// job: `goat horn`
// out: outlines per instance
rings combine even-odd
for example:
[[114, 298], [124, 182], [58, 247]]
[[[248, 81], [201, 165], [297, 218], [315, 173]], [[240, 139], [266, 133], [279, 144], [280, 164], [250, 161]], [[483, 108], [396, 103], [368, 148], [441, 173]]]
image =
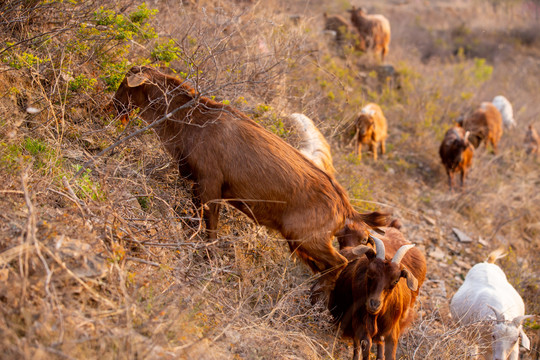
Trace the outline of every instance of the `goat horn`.
[[514, 326], [519, 327], [521, 324], [522, 326], [523, 321], [530, 318], [535, 318], [538, 316], [534, 315], [524, 315], [522, 316], [518, 316], [513, 319], [512, 322]]
[[503, 315], [499, 310], [488, 304], [487, 306], [495, 313], [497, 322], [504, 322], [505, 320], [504, 316]]
[[400, 247], [394, 256], [392, 260], [392, 262], [397, 264], [399, 265], [401, 261], [409, 249], [410, 249], [415, 246], [414, 244], [410, 244], [408, 245], [404, 245]]
[[376, 253], [376, 258], [384, 260], [385, 258], [385, 250], [384, 243], [378, 238], [372, 235], [369, 236], [373, 239], [374, 243], [375, 241]]
[[467, 131], [464, 136], [464, 140], [467, 141], [470, 134], [470, 131]]

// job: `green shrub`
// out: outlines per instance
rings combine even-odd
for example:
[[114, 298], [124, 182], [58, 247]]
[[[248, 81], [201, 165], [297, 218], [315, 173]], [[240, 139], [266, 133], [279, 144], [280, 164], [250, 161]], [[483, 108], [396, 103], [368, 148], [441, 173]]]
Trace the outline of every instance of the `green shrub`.
[[97, 80], [93, 78], [89, 78], [84, 75], [85, 74], [80, 74], [75, 77], [71, 80], [69, 81], [68, 85], [68, 89], [73, 92], [85, 91], [89, 91], [93, 90], [97, 82]]
[[61, 165], [59, 161], [55, 161], [56, 155], [55, 151], [46, 144], [42, 140], [30, 138], [26, 138], [22, 144], [22, 149], [29, 154], [32, 158], [34, 162], [34, 169], [40, 169], [46, 172], [51, 170], [55, 173], [59, 173]]
[[19, 164], [21, 153], [21, 148], [16, 144], [8, 144], [4, 142], [0, 142], [0, 167], [9, 171], [12, 172], [19, 168]]
[[106, 90], [113, 92], [117, 90], [125, 75], [130, 66], [130, 65], [126, 59], [119, 62], [111, 61], [103, 61], [101, 65], [103, 74], [100, 77], [106, 85]]
[[[92, 170], [86, 169], [80, 177], [76, 181], [77, 188], [76, 193], [79, 198], [84, 199], [90, 198], [97, 201], [104, 201], [106, 198], [105, 193], [103, 192], [99, 183], [93, 181], [90, 175]], [[80, 170], [82, 166], [78, 164], [74, 166], [76, 172]]]
[[170, 39], [167, 43], [157, 44], [151, 53], [152, 58], [157, 61], [161, 61], [168, 65], [175, 60], [179, 58], [180, 48], [176, 46], [175, 40]]
[[36, 66], [45, 62], [46, 60], [25, 51], [20, 54], [18, 54], [15, 48], [10, 51], [2, 59], [3, 62], [12, 67], [16, 69], [28, 68], [32, 68]]

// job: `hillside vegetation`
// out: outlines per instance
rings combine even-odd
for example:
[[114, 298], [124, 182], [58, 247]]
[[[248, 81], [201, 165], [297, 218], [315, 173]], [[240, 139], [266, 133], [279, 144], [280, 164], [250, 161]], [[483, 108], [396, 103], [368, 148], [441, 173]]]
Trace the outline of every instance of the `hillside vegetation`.
[[[280, 234], [257, 225], [231, 206], [223, 206], [217, 242], [207, 242], [199, 215], [191, 202], [191, 183], [180, 178], [177, 168], [153, 132], [136, 116], [125, 126], [109, 108], [111, 97], [131, 65], [150, 65], [187, 80], [204, 95], [239, 108], [269, 130], [295, 145], [298, 137], [281, 120], [290, 113], [301, 112], [312, 118], [331, 144], [337, 178], [359, 211], [382, 210], [403, 221], [402, 232], [426, 254], [429, 272], [416, 306], [419, 315], [407, 335], [402, 338], [398, 352], [402, 359], [466, 359], [476, 331], [459, 328], [449, 316], [448, 303], [470, 267], [501, 246], [510, 254], [498, 262], [524, 299], [527, 314], [540, 314], [540, 158], [527, 157], [522, 143], [529, 123], [540, 131], [540, 25], [531, 1], [502, 1], [498, 8], [488, 2], [443, 0], [427, 1], [310, 1], [258, 0], [69, 1], [7, 0], [0, 3], [0, 330], [0, 359], [350, 359], [353, 349], [339, 337], [323, 304], [310, 305], [309, 290], [314, 278], [306, 266], [294, 258]], [[437, 151], [444, 134], [457, 118], [501, 93], [512, 102], [518, 127], [504, 131], [497, 156], [482, 147], [474, 153], [473, 166], [464, 189], [451, 192]], [[347, 15], [351, 5], [367, 7], [369, 13], [382, 13], [391, 21], [392, 39], [385, 65], [392, 65], [399, 75], [387, 78], [375, 58], [335, 44], [331, 36], [323, 33], [323, 13]], [[352, 153], [353, 121], [361, 106], [374, 101], [382, 107], [389, 124], [387, 153], [375, 163], [367, 153], [360, 163]], [[533, 321], [524, 324], [534, 349], [523, 358], [538, 359], [540, 346], [539, 324]], [[455, 227], [472, 238], [470, 243], [459, 242], [452, 232]]]

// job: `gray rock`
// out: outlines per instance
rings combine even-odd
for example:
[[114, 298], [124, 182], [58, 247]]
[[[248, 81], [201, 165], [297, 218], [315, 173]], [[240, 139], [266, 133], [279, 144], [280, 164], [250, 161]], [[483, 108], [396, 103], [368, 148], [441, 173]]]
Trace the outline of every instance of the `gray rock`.
[[431, 251], [429, 254], [430, 257], [440, 260], [444, 259], [446, 254], [439, 248], [435, 248], [435, 250]]
[[472, 238], [460, 230], [456, 228], [452, 228], [453, 233], [456, 235], [458, 241], [462, 243], [470, 243], [472, 242]]

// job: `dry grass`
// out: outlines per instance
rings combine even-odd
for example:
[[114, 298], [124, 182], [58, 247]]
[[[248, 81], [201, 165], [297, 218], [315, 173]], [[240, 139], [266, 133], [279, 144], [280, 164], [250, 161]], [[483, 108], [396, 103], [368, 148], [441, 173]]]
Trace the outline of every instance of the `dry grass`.
[[[518, 11], [494, 16], [484, 3], [439, 1], [427, 6], [367, 1], [369, 11], [388, 14], [394, 32], [388, 61], [400, 72], [400, 89], [380, 83], [371, 57], [337, 50], [330, 40], [321, 35], [323, 11], [340, 14], [350, 3], [262, 1], [166, 1], [147, 4], [160, 10], [150, 21], [160, 38], [119, 41], [100, 24], [98, 32], [78, 43], [90, 46], [88, 50], [73, 51], [80, 23], [93, 24], [92, 13], [105, 3], [97, 1], [80, 5], [44, 4], [9, 0], [0, 9], [20, 15], [18, 24], [3, 19], [0, 57], [0, 320], [2, 358], [63, 359], [95, 358], [204, 359], [346, 359], [353, 350], [337, 336], [329, 314], [322, 306], [309, 304], [309, 289], [313, 278], [305, 266], [294, 260], [281, 236], [256, 225], [228, 205], [221, 212], [219, 241], [207, 243], [199, 216], [191, 204], [190, 184], [178, 178], [178, 172], [152, 132], [147, 130], [100, 155], [109, 146], [144, 127], [136, 120], [126, 128], [104, 110], [112, 94], [107, 90], [111, 64], [120, 64], [124, 57], [137, 64], [149, 58], [156, 45], [172, 41], [179, 50], [169, 67], [188, 76], [200, 91], [241, 108], [276, 134], [295, 142], [279, 119], [292, 112], [302, 112], [314, 119], [332, 145], [338, 180], [345, 186], [358, 209], [387, 209], [403, 220], [405, 233], [428, 257], [428, 277], [417, 306], [419, 317], [401, 343], [399, 353], [403, 359], [466, 359], [472, 351], [476, 330], [459, 328], [448, 316], [448, 300], [462, 282], [468, 268], [486, 257], [490, 250], [503, 244], [512, 253], [499, 262], [526, 303], [527, 313], [540, 313], [538, 251], [540, 231], [539, 161], [525, 156], [521, 143], [528, 122], [540, 127], [535, 95], [539, 92], [538, 42], [533, 31], [539, 25]], [[518, 128], [504, 132], [497, 157], [479, 148], [465, 191], [450, 193], [437, 151], [444, 132], [460, 114], [498, 94], [505, 94], [513, 102]], [[348, 127], [359, 108], [369, 100], [380, 103], [389, 122], [388, 154], [376, 163], [367, 157], [359, 164], [350, 155]], [[474, 48], [488, 62], [451, 54], [458, 42]], [[451, 233], [452, 226], [464, 230], [474, 239], [472, 244], [459, 244]], [[538, 357], [538, 328], [526, 329], [535, 347], [529, 357]], [[127, 2], [114, 9], [127, 15], [138, 6]], [[484, 46], [476, 46], [483, 29], [490, 30]], [[73, 175], [90, 160], [89, 170]], [[44, 60], [35, 64], [26, 53]], [[26, 112], [28, 107], [38, 108], [38, 113]], [[97, 79], [92, 86], [84, 79]]]

